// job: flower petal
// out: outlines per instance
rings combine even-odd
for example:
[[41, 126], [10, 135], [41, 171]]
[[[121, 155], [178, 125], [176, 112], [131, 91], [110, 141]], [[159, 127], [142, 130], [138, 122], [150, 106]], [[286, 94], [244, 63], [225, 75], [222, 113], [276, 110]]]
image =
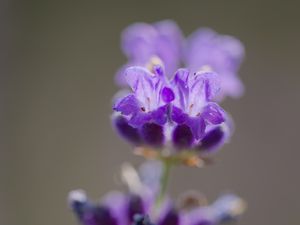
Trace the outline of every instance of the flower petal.
[[189, 117], [185, 124], [189, 126], [193, 134], [195, 139], [199, 140], [204, 135], [205, 127], [206, 127], [204, 119], [200, 116], [196, 117]]
[[183, 112], [180, 108], [173, 106], [171, 112], [171, 119], [175, 122], [179, 124], [181, 124], [185, 122], [187, 120], [188, 116], [187, 114]]
[[146, 111], [150, 111], [160, 106], [159, 95], [161, 89], [163, 84], [161, 77], [151, 73], [149, 71], [142, 67], [131, 67], [126, 70], [125, 75], [127, 82], [132, 89], [136, 97], [139, 101], [145, 107]]
[[167, 20], [154, 24], [154, 26], [158, 32], [158, 36], [156, 40], [155, 39], [156, 54], [162, 59], [165, 64], [167, 74], [173, 74], [176, 69], [179, 63], [180, 58], [181, 56], [183, 44], [183, 39], [182, 34], [180, 30], [176, 24], [173, 21]]
[[141, 135], [143, 139], [144, 143], [154, 147], [160, 147], [163, 143], [165, 138], [164, 135], [163, 131], [163, 127], [157, 124], [153, 123], [145, 123], [141, 128]]
[[[221, 92], [217, 93], [218, 96], [218, 100], [222, 100], [225, 96], [229, 95], [233, 97], [238, 97], [242, 92], [242, 85], [240, 80], [239, 80], [237, 72], [244, 57], [244, 48], [241, 42], [235, 38], [230, 36], [224, 35], [220, 35], [212, 30], [208, 29], [200, 29], [195, 32], [188, 38], [187, 45], [185, 53], [186, 63], [188, 67], [191, 71], [196, 72], [203, 67], [209, 66], [212, 70], [218, 73], [222, 78], [221, 84], [222, 88]], [[230, 78], [235, 76], [238, 81], [236, 82]], [[232, 88], [228, 89], [224, 86], [232, 86]], [[234, 83], [241, 83], [238, 85], [234, 85]], [[228, 83], [225, 85], [223, 83]], [[231, 85], [231, 81], [233, 84]]]
[[113, 118], [113, 122], [116, 129], [120, 135], [122, 137], [131, 143], [137, 145], [140, 143], [141, 143], [141, 138], [139, 134], [138, 129], [133, 127], [130, 125], [129, 124], [128, 120], [122, 116], [118, 116]]
[[160, 225], [179, 225], [180, 220], [179, 217], [178, 212], [174, 209], [170, 209], [166, 214], [164, 218], [157, 224]]
[[208, 103], [203, 110], [202, 114], [201, 115], [205, 120], [212, 124], [219, 124], [225, 121], [225, 112], [218, 104], [214, 103], [210, 102], [212, 103]]
[[174, 105], [184, 110], [187, 108], [189, 93], [188, 78], [189, 80], [189, 71], [186, 69], [180, 69], [178, 70], [177, 70], [174, 77], [171, 82], [172, 87], [176, 97], [174, 101]]
[[189, 126], [185, 125], [186, 124], [177, 125], [173, 132], [172, 137], [172, 141], [174, 146], [177, 148], [181, 149], [190, 147], [193, 143], [194, 141], [194, 137], [192, 132]]
[[141, 110], [141, 108], [138, 101], [134, 95], [132, 94], [130, 94], [126, 96], [118, 101], [117, 102], [113, 108], [116, 111], [120, 112], [124, 115], [128, 115], [133, 114]]
[[169, 103], [173, 101], [175, 99], [175, 95], [172, 89], [168, 87], [164, 87], [162, 90], [162, 98], [165, 103]]
[[169, 109], [168, 105], [166, 105], [161, 107], [156, 110], [152, 111], [151, 114], [153, 121], [160, 125], [162, 125], [166, 123], [167, 121], [167, 117], [168, 107]]
[[154, 27], [148, 24], [144, 23], [136, 23], [128, 27], [122, 32], [121, 43], [123, 51], [130, 59], [138, 60], [143, 61], [147, 61], [153, 54], [155, 49], [154, 42], [154, 41], [158, 34]]
[[133, 221], [134, 217], [134, 215], [139, 214], [143, 214], [145, 213], [144, 204], [142, 198], [140, 196], [131, 194], [129, 197], [128, 202], [128, 207], [127, 211], [128, 221], [130, 225]]
[[137, 112], [139, 113], [134, 114], [129, 121], [129, 125], [131, 125], [131, 126], [136, 128], [140, 127], [144, 124], [150, 121], [151, 121], [152, 117], [151, 113]]
[[210, 131], [205, 135], [201, 141], [201, 148], [208, 150], [213, 149], [221, 143], [224, 137], [224, 132], [220, 126], [217, 127]]
[[102, 224], [109, 225], [118, 225], [117, 221], [112, 215], [110, 211], [107, 207], [103, 206], [96, 206], [89, 212], [88, 212], [84, 215], [83, 222], [86, 225], [98, 225]]

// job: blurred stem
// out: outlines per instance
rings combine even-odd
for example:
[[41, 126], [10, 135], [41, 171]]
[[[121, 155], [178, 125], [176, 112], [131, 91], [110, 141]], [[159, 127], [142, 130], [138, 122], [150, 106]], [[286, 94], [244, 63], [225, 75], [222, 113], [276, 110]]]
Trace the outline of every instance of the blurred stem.
[[172, 160], [164, 159], [162, 159], [163, 167], [162, 175], [160, 181], [160, 190], [156, 203], [157, 207], [159, 207], [165, 196], [167, 189], [169, 179], [170, 175], [171, 168], [173, 164]]

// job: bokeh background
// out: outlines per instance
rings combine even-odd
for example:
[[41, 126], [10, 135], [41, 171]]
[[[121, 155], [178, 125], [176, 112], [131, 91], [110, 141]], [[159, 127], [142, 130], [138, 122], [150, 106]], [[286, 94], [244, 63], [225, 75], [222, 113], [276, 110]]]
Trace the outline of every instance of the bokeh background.
[[247, 56], [239, 74], [247, 89], [244, 96], [238, 100], [227, 99], [223, 106], [233, 115], [236, 125], [236, 132], [231, 141], [217, 156], [215, 165], [202, 169], [177, 168], [174, 172], [169, 189], [174, 198], [187, 189], [201, 190], [211, 201], [224, 191], [234, 191], [246, 199], [249, 207], [239, 224], [243, 225], [264, 224], [300, 224], [299, 136], [300, 92], [299, 56], [300, 52], [299, 5], [296, 1], [258, 1], [254, 0], [244, 1], [101, 1], [4, 0], [0, 2], [1, 32], [0, 42], [1, 50], [1, 94], [0, 99], [1, 103], [0, 198], [0, 225], [49, 225], [58, 224], [71, 225], [77, 223], [67, 206], [66, 198], [69, 191], [76, 188], [84, 188], [94, 200], [112, 189], [122, 189], [116, 178], [122, 162], [129, 161], [137, 165], [143, 160], [131, 154], [131, 148], [116, 136], [110, 125], [111, 99], [118, 88], [113, 83], [114, 72], [126, 61], [119, 48], [120, 31], [128, 25], [136, 21], [152, 22], [168, 18], [176, 21], [186, 35], [201, 26], [211, 27], [219, 32], [236, 36], [245, 44]]

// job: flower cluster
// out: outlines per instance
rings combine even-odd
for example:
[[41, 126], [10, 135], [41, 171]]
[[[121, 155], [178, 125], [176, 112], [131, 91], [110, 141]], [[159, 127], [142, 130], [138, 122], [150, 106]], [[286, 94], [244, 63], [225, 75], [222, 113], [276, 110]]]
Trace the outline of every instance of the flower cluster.
[[[186, 193], [176, 202], [167, 196], [167, 186], [170, 170], [174, 165], [183, 164], [190, 166], [201, 166], [211, 162], [210, 155], [214, 153], [228, 141], [233, 131], [233, 123], [231, 117], [220, 105], [225, 96], [238, 97], [243, 93], [244, 88], [237, 74], [244, 55], [243, 45], [236, 39], [230, 36], [220, 35], [209, 29], [200, 29], [185, 39], [176, 24], [171, 21], [163, 21], [153, 24], [137, 23], [126, 28], [122, 35], [122, 49], [129, 61], [118, 70], [115, 81], [123, 88], [114, 100], [112, 120], [116, 131], [127, 141], [135, 147], [135, 152], [142, 155], [147, 159], [154, 159], [158, 161], [146, 161], [138, 173], [130, 166], [124, 166], [122, 170], [122, 179], [128, 187], [128, 193], [116, 192], [111, 192], [98, 203], [93, 202], [88, 199], [84, 191], [78, 190], [71, 192], [69, 196], [69, 204], [83, 225], [215, 225], [237, 219], [245, 209], [245, 202], [234, 194], [223, 195], [210, 205], [199, 193]], [[185, 65], [184, 69], [179, 67]]]
[[122, 35], [121, 44], [123, 52], [128, 58], [128, 63], [123, 66], [118, 72], [116, 76], [117, 83], [121, 85], [127, 85], [123, 75], [125, 69], [131, 66], [147, 66], [153, 57], [155, 56], [162, 60], [168, 76], [173, 75], [179, 66], [184, 64], [193, 74], [204, 67], [216, 72], [220, 75], [221, 83], [221, 90], [218, 95], [218, 99], [220, 100], [227, 96], [238, 97], [242, 95], [244, 87], [238, 76], [238, 70], [244, 57], [244, 48], [241, 42], [237, 39], [228, 35], [220, 35], [208, 28], [202, 28], [197, 30], [185, 39], [182, 34], [178, 26], [172, 21], [166, 20], [154, 24], [136, 23], [125, 29]]
[[[120, 84], [125, 84], [132, 91], [117, 99], [113, 108], [114, 112], [113, 119], [116, 129], [123, 138], [134, 145], [164, 150], [170, 155], [187, 150], [204, 155], [214, 152], [227, 142], [231, 135], [233, 128], [232, 120], [219, 104], [222, 99], [227, 95], [236, 97], [241, 95], [243, 87], [237, 75], [237, 71], [244, 55], [243, 45], [235, 38], [229, 36], [219, 35], [210, 29], [201, 29], [192, 34], [186, 41], [174, 22], [164, 21], [152, 25], [140, 23], [129, 26], [122, 34], [122, 45], [124, 53], [128, 56], [129, 62], [118, 72], [117, 79]], [[185, 62], [187, 68], [175, 69], [181, 61]]]
[[[240, 198], [233, 194], [227, 194], [220, 197], [212, 204], [208, 205], [204, 197], [198, 193], [193, 192], [187, 193], [181, 197], [177, 204], [167, 197], [159, 206], [155, 201], [156, 193], [156, 189], [153, 184], [157, 184], [157, 178], [161, 178], [158, 173], [150, 183], [143, 179], [141, 175], [137, 176], [132, 168], [122, 168], [128, 173], [132, 173], [126, 178], [131, 178], [126, 181], [129, 187], [129, 192], [125, 194], [121, 192], [115, 191], [111, 192], [106, 195], [97, 203], [90, 201], [83, 190], [76, 190], [69, 193], [69, 203], [80, 221], [85, 225], [150, 225], [154, 224], [161, 225], [197, 225], [201, 224], [210, 225], [218, 224], [235, 220], [241, 215], [245, 208], [245, 203]], [[142, 167], [147, 167], [148, 173], [160, 167], [157, 163], [146, 163]], [[149, 180], [149, 173], [147, 176]]]
[[218, 75], [213, 72], [207, 71], [200, 71], [196, 73], [191, 73], [186, 69], [179, 69], [175, 74], [174, 78], [170, 80], [167, 79], [161, 66], [155, 65], [153, 73], [142, 67], [131, 67], [126, 70], [124, 75], [128, 84], [131, 88], [132, 92], [121, 98], [115, 104], [113, 109], [117, 112], [114, 116], [115, 125], [120, 134], [129, 141], [136, 145], [145, 145], [157, 148], [162, 148], [168, 146], [168, 149], [176, 152], [185, 149], [204, 150], [211, 151], [225, 142], [230, 135], [230, 126], [227, 113], [213, 100], [220, 89]]

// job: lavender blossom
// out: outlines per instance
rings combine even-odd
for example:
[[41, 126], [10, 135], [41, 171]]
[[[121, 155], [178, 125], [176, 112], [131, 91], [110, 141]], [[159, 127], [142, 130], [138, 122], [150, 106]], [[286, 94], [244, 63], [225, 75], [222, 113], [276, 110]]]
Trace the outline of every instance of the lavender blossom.
[[[107, 194], [98, 202], [93, 202], [87, 198], [85, 192], [81, 190], [76, 190], [69, 193], [69, 204], [80, 222], [84, 225], [154, 225], [181, 225], [218, 224], [236, 219], [243, 213], [245, 206], [243, 200], [233, 194], [221, 196], [212, 205], [195, 205], [192, 207], [180, 207], [167, 197], [164, 200], [161, 205], [157, 205], [155, 198], [158, 193], [156, 189], [143, 182], [141, 175], [149, 174], [153, 169], [161, 168], [161, 164], [157, 162], [148, 162], [143, 165], [139, 173], [130, 166], [126, 164], [122, 169], [123, 178], [129, 189], [129, 193], [123, 193], [115, 191]], [[161, 174], [157, 174], [152, 182], [156, 183], [159, 179]], [[194, 201], [198, 199], [189, 197], [188, 201]]]
[[229, 222], [238, 219], [245, 209], [245, 203], [240, 198], [233, 194], [221, 196], [213, 204], [204, 206], [196, 206], [190, 209], [178, 209], [174, 203], [169, 203], [164, 205], [157, 210], [154, 209], [155, 205], [145, 201], [146, 200], [142, 196], [118, 193], [108, 193], [98, 204], [89, 200], [84, 192], [80, 190], [76, 190], [71, 192], [69, 196], [69, 203], [81, 224], [86, 225], [129, 225], [133, 224], [140, 225], [150, 225], [154, 224], [161, 225], [166, 225], [170, 224], [175, 225], [196, 225], [200, 224], [211, 225], [223, 224], [225, 222]]
[[127, 57], [128, 61], [117, 73], [116, 78], [116, 82], [122, 86], [126, 84], [123, 75], [125, 69], [130, 66], [146, 66], [152, 57], [156, 57], [162, 61], [166, 70], [167, 74], [173, 74], [177, 68], [179, 64], [183, 49], [183, 38], [181, 32], [176, 23], [170, 20], [165, 20], [153, 24], [141, 23], [136, 23], [128, 27], [123, 31], [121, 41], [121, 46], [124, 53]]
[[169, 116], [167, 113], [169, 104], [174, 98], [172, 90], [168, 87], [162, 71], [160, 67], [158, 67], [155, 74], [142, 67], [131, 67], [126, 70], [125, 75], [126, 80], [133, 92], [118, 100], [114, 106], [114, 110], [120, 113], [114, 116], [114, 122], [116, 127], [120, 134], [128, 140], [137, 145], [142, 144], [150, 145], [156, 147], [161, 147], [165, 141], [164, 128]]
[[209, 152], [216, 149], [226, 142], [230, 136], [231, 130], [229, 125], [230, 121], [226, 113], [214, 100], [220, 89], [220, 82], [219, 77], [216, 73], [208, 71], [199, 71], [193, 74], [186, 69], [179, 69], [171, 81], [167, 79], [161, 66], [155, 65], [153, 68], [153, 73], [145, 68], [139, 67], [131, 67], [127, 69], [124, 75], [127, 82], [131, 88], [132, 92], [116, 101], [114, 108], [115, 113], [113, 119], [116, 128], [120, 135], [130, 142], [137, 146], [148, 146], [161, 149], [168, 148], [175, 152], [182, 149], [187, 150], [199, 150]]
[[220, 100], [226, 96], [237, 97], [241, 96], [244, 90], [244, 87], [238, 76], [238, 70], [242, 61], [244, 57], [244, 48], [241, 42], [235, 38], [230, 36], [224, 35], [220, 35], [208, 28], [203, 28], [205, 29], [200, 29], [195, 32], [187, 39], [187, 43], [185, 51], [185, 60], [186, 66], [194, 72], [204, 67], [210, 68], [212, 70], [216, 72], [220, 75], [221, 85], [221, 91], [218, 97]]

